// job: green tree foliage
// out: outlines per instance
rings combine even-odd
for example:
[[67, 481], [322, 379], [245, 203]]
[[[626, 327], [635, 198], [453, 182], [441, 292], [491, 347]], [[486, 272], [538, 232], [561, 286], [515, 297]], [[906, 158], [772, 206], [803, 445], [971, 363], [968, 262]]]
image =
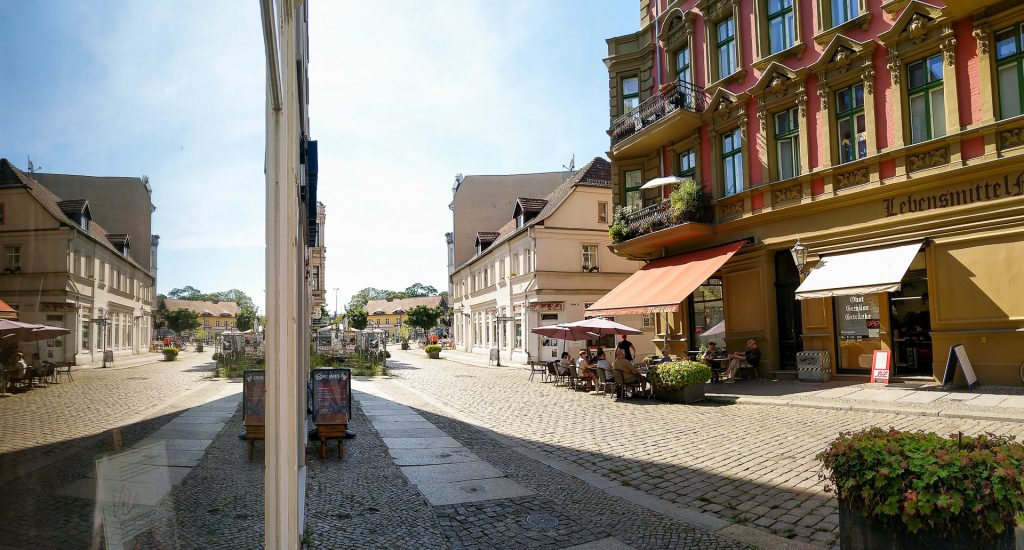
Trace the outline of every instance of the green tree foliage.
[[240, 309], [247, 309], [255, 311], [255, 305], [252, 299], [244, 292], [238, 289], [232, 289], [224, 291], [205, 293], [191, 286], [187, 286], [180, 288], [175, 288], [168, 292], [167, 297], [171, 299], [193, 300], [206, 301], [228, 301], [235, 302]]
[[175, 288], [168, 292], [167, 297], [171, 299], [199, 300], [198, 296], [202, 295], [201, 291], [191, 286], [187, 286], [180, 288]]
[[403, 298], [414, 297], [418, 297], [435, 296], [439, 294], [435, 287], [422, 284], [418, 282], [409, 286], [401, 293]]
[[244, 308], [240, 308], [236, 318], [236, 329], [243, 332], [253, 328], [255, 324], [257, 316], [256, 315], [255, 309]]
[[417, 297], [435, 296], [439, 295], [437, 289], [432, 286], [422, 284], [417, 282], [409, 286], [403, 291], [395, 291], [371, 287], [367, 287], [354, 294], [348, 303], [348, 308], [365, 308], [369, 300], [406, 298]]
[[368, 323], [368, 316], [366, 310], [360, 307], [349, 308], [346, 314], [349, 322], [349, 326], [354, 329], [359, 330], [365, 329]]
[[190, 310], [184, 309], [176, 310], [163, 310], [163, 316], [167, 327], [179, 334], [184, 331], [192, 330], [199, 327], [200, 323], [198, 318], [198, 314]]
[[437, 325], [437, 322], [442, 313], [439, 308], [431, 308], [424, 306], [417, 306], [410, 309], [407, 313], [407, 318], [406, 323], [410, 326], [427, 331]]

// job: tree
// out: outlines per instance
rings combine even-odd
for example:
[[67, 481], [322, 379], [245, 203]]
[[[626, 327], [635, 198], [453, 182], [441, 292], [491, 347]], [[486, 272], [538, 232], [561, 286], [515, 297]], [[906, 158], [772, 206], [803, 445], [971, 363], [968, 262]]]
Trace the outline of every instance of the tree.
[[236, 317], [236, 328], [240, 331], [246, 331], [253, 328], [257, 318], [255, 309], [251, 309], [247, 307], [239, 308], [239, 311]]
[[439, 293], [436, 288], [432, 286], [422, 284], [418, 282], [404, 289], [406, 290], [401, 293], [404, 297], [418, 297], [435, 296]]
[[357, 308], [364, 310], [369, 300], [382, 299], [399, 297], [397, 292], [379, 289], [372, 287], [368, 287], [361, 290], [352, 296], [348, 304], [348, 309]]
[[412, 327], [421, 329], [426, 332], [437, 325], [437, 321], [442, 313], [439, 308], [430, 308], [422, 305], [411, 308], [407, 313], [407, 318], [406, 323]]
[[348, 318], [350, 328], [358, 330], [365, 329], [368, 323], [368, 316], [365, 309], [357, 307], [358, 308], [349, 308], [346, 314]]
[[197, 313], [187, 309], [179, 309], [175, 310], [164, 310], [163, 316], [168, 328], [179, 334], [182, 332], [198, 328], [200, 324]]
[[198, 300], [202, 293], [197, 289], [191, 286], [186, 286], [181, 288], [175, 288], [168, 292], [167, 297], [173, 299]]

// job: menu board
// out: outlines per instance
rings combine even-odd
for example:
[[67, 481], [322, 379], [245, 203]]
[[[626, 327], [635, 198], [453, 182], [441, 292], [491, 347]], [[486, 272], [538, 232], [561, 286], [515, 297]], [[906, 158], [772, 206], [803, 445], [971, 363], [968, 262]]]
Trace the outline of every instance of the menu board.
[[318, 424], [344, 424], [352, 417], [351, 410], [351, 373], [349, 368], [341, 368], [337, 369], [313, 369], [312, 376], [313, 421]]
[[243, 374], [243, 417], [245, 425], [263, 425], [265, 421], [266, 389], [265, 370], [246, 370]]
[[836, 296], [835, 301], [836, 315], [841, 339], [879, 338], [880, 333], [880, 322], [879, 301], [877, 295], [850, 295], [848, 296]]

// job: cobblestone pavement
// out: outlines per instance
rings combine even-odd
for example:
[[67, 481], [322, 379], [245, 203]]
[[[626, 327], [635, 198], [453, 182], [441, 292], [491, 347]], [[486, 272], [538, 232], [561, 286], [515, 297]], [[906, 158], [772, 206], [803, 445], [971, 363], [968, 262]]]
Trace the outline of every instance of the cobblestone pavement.
[[537, 382], [527, 382], [528, 373], [522, 369], [489, 368], [427, 359], [396, 350], [392, 368], [400, 382], [457, 410], [462, 421], [478, 424], [517, 441], [522, 447], [580, 467], [585, 471], [685, 507], [712, 514], [732, 522], [749, 525], [790, 539], [826, 546], [834, 545], [839, 530], [835, 499], [825, 493], [814, 457], [838, 432], [877, 426], [933, 431], [940, 434], [990, 432], [1024, 437], [1024, 424], [992, 421], [762, 405], [673, 405], [643, 400], [618, 401]]
[[77, 480], [95, 475], [95, 459], [115, 449], [110, 430], [117, 427], [124, 447], [140, 441], [171, 420], [173, 413], [202, 400], [206, 394], [224, 387], [207, 381], [211, 367], [204, 356], [188, 360], [119, 369], [93, 369], [74, 373], [74, 380], [34, 389], [0, 400], [0, 546], [15, 548], [87, 548], [94, 542], [93, 501], [60, 493]]

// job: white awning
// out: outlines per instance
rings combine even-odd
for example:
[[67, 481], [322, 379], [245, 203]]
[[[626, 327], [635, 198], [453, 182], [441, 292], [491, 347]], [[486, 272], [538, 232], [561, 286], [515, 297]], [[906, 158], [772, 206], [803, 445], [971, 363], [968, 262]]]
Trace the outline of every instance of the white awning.
[[899, 290], [903, 278], [923, 243], [917, 243], [895, 247], [842, 254], [823, 256], [796, 291], [796, 299], [802, 299], [890, 292]]

